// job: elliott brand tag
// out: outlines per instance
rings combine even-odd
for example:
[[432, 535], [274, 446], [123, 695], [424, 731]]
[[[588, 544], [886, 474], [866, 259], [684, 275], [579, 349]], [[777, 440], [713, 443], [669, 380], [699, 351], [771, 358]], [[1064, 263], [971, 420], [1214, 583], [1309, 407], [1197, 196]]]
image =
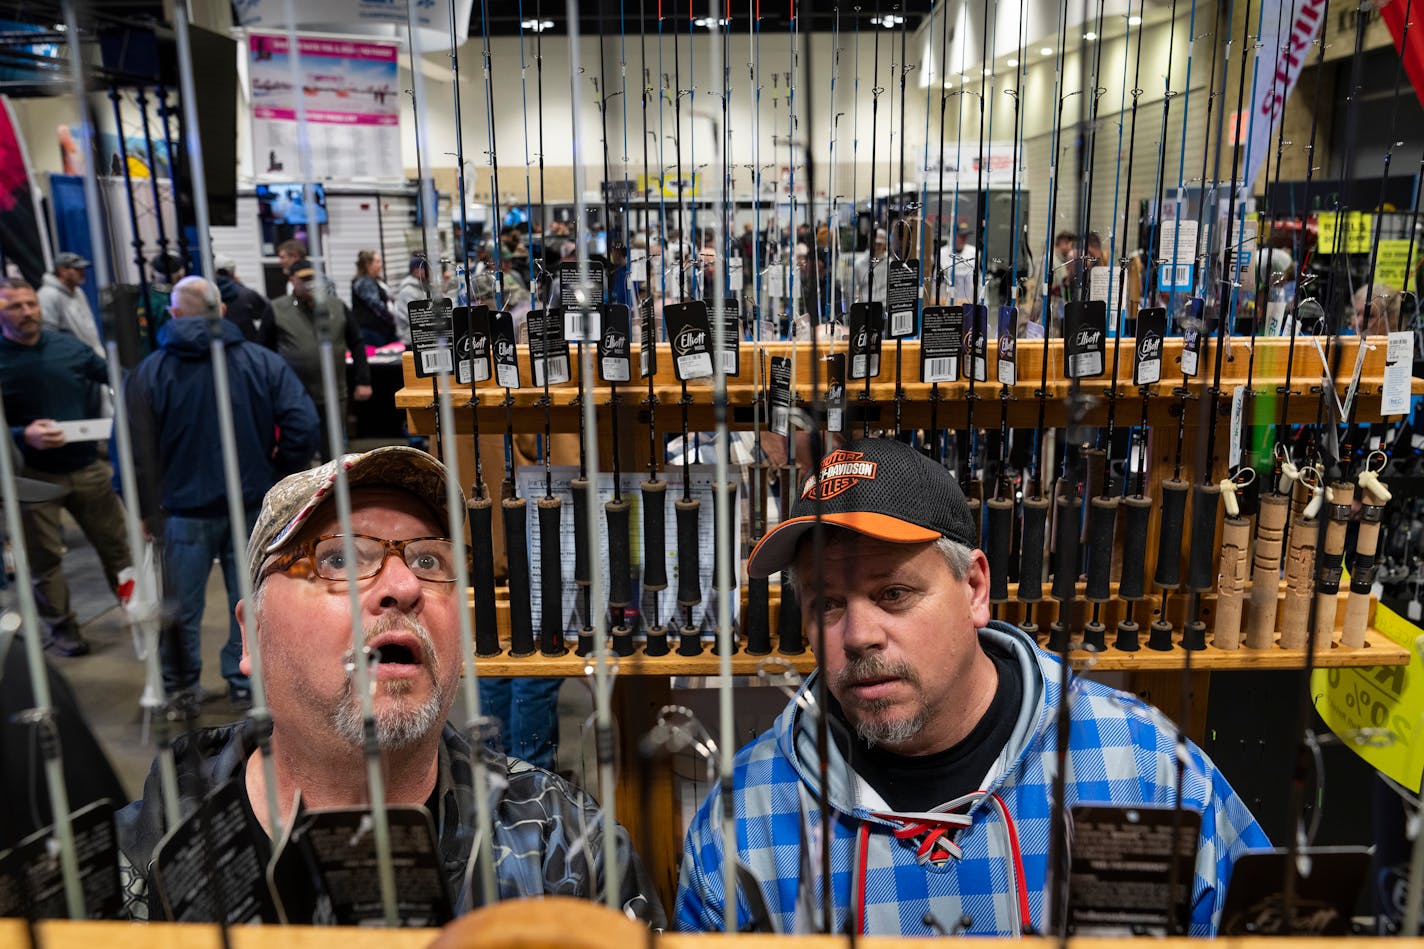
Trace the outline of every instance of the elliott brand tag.
[[441, 298], [437, 300], [421, 300], [411, 301], [408, 308], [412, 346], [415, 350], [415, 367], [417, 376], [423, 378], [442, 372], [451, 373], [454, 369], [452, 352], [453, 338], [453, 305], [449, 298]]
[[1183, 345], [1181, 359], [1181, 366], [1184, 376], [1195, 377], [1198, 373], [1204, 333], [1203, 318], [1204, 302], [1201, 298], [1193, 297], [1184, 301], [1182, 311], [1178, 322], [1183, 334]]
[[730, 297], [724, 300], [723, 323], [720, 358], [722, 371], [729, 376], [737, 375], [739, 371], [740, 344], [742, 332], [739, 301]]
[[827, 430], [837, 434], [843, 431], [847, 400], [846, 383], [846, 358], [844, 353], [835, 353], [825, 358], [827, 369], [826, 410]]
[[1065, 346], [1064, 352], [1066, 376], [1071, 379], [1089, 378], [1102, 375], [1104, 370], [1106, 307], [1102, 301], [1069, 301], [1064, 308]]
[[1138, 387], [1160, 382], [1163, 352], [1163, 342], [1166, 330], [1166, 310], [1162, 306], [1139, 309], [1137, 320], [1137, 333], [1134, 350], [1135, 355], [1133, 381]]
[[639, 313], [640, 325], [639, 329], [640, 349], [639, 361], [640, 369], [640, 378], [647, 378], [657, 373], [657, 335], [653, 301], [650, 296], [639, 302]]
[[878, 378], [880, 370], [880, 353], [884, 322], [884, 308], [880, 302], [855, 303], [850, 307], [849, 322], [850, 379]]
[[770, 360], [769, 410], [771, 431], [782, 436], [788, 436], [790, 429], [790, 410], [792, 405], [791, 386], [791, 361], [789, 357], [773, 356]]
[[978, 382], [987, 382], [987, 347], [988, 313], [987, 306], [980, 304], [972, 304], [965, 307], [965, 321], [964, 350], [968, 357], [971, 377]]
[[602, 309], [602, 329], [598, 344], [598, 355], [601, 375], [606, 382], [613, 383], [629, 382], [631, 378], [630, 340], [631, 320], [629, 308], [622, 304], [607, 304]]
[[506, 311], [501, 311], [493, 315], [491, 322], [491, 337], [497, 385], [509, 389], [520, 389], [520, 380], [516, 338], [512, 314]]
[[680, 383], [715, 375], [711, 354], [710, 318], [704, 301], [693, 300], [683, 303], [664, 306], [664, 318], [673, 356], [675, 373]]
[[1018, 312], [1016, 306], [999, 306], [997, 332], [998, 340], [997, 363], [997, 381], [1003, 385], [1016, 385], [1016, 333]]
[[535, 386], [556, 385], [570, 381], [571, 376], [569, 343], [563, 337], [563, 311], [556, 307], [541, 311], [530, 311], [526, 317], [529, 341], [529, 355]]
[[[587, 309], [598, 305], [603, 301], [605, 293], [605, 275], [602, 259], [589, 259], [587, 269], [587, 283], [582, 282], [579, 262], [575, 261], [564, 261], [559, 264], [560, 293], [559, 298], [560, 306], [567, 309]], [[589, 340], [596, 339], [596, 335]]]
[[916, 316], [919, 304], [920, 262], [916, 259], [892, 262], [888, 278], [886, 308], [889, 325], [887, 334], [892, 340], [915, 336], [916, 331]]
[[921, 339], [921, 356], [920, 375], [922, 383], [956, 382], [959, 378], [959, 362], [964, 340], [963, 306], [947, 306], [925, 307]]
[[490, 314], [488, 306], [456, 307], [453, 312], [453, 330], [455, 334], [455, 378], [457, 383], [464, 385], [474, 384], [488, 380], [491, 376], [490, 359]]

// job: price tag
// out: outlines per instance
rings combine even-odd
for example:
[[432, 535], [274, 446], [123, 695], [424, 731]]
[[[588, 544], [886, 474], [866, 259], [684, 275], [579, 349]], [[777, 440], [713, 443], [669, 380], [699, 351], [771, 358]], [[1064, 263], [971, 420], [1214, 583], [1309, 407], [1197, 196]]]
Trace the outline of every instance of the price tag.
[[846, 358], [844, 353], [835, 353], [825, 358], [827, 369], [826, 410], [827, 428], [829, 432], [836, 433], [844, 431], [844, 423], [847, 403], [846, 380]]
[[724, 301], [723, 324], [720, 358], [722, 371], [729, 376], [737, 375], [739, 371], [740, 344], [742, 332], [739, 301], [735, 298], [728, 298]]
[[602, 309], [602, 331], [599, 338], [598, 355], [601, 375], [605, 382], [616, 384], [631, 381], [630, 335], [631, 331], [631, 317], [629, 307], [621, 304], [607, 304]]
[[452, 351], [453, 337], [453, 304], [447, 297], [437, 300], [412, 300], [408, 307], [412, 345], [415, 350], [415, 366], [417, 377], [424, 378], [441, 372], [450, 373], [454, 370]]
[[556, 385], [570, 381], [571, 377], [569, 344], [563, 337], [563, 312], [560, 307], [541, 311], [530, 311], [526, 317], [526, 325], [528, 329], [530, 362], [533, 373], [535, 386]]
[[642, 255], [630, 258], [628, 271], [630, 280], [636, 283], [642, 283], [646, 282], [648, 269], [648, 259], [646, 255]]
[[1391, 332], [1387, 338], [1387, 348], [1381, 407], [1381, 414], [1387, 416], [1408, 414], [1411, 406], [1411, 381], [1413, 336], [1409, 331]]
[[770, 360], [769, 374], [770, 378], [769, 394], [770, 402], [770, 428], [773, 433], [788, 437], [790, 429], [790, 410], [792, 405], [791, 388], [791, 361], [789, 357], [773, 356]]
[[953, 382], [959, 380], [959, 360], [963, 349], [964, 325], [963, 306], [925, 307], [921, 337], [921, 355], [920, 376], [923, 383]]
[[997, 364], [997, 381], [1002, 385], [1016, 385], [1016, 337], [1018, 313], [1016, 306], [999, 306], [997, 331], [998, 341]]
[[686, 302], [664, 306], [664, 318], [673, 356], [675, 373], [678, 380], [683, 382], [714, 376], [710, 344], [710, 323], [708, 311], [703, 301], [694, 300]]
[[1165, 291], [1190, 291], [1194, 285], [1194, 268], [1198, 230], [1197, 220], [1169, 219], [1162, 222], [1159, 243], [1159, 258], [1166, 262], [1162, 264], [1158, 288]]
[[1244, 386], [1234, 386], [1233, 391], [1230, 422], [1229, 463], [1231, 467], [1239, 466], [1241, 462], [1242, 425], [1246, 391]]
[[578, 343], [595, 342], [600, 341], [600, 311], [596, 309], [575, 309], [563, 307], [563, 337], [566, 341]]
[[1111, 309], [1116, 309], [1119, 304], [1118, 293], [1120, 286], [1119, 274], [1116, 268], [1108, 266], [1095, 266], [1089, 272], [1089, 300], [1100, 301]]
[[964, 306], [965, 318], [964, 350], [968, 357], [971, 376], [975, 382], [987, 382], [987, 338], [988, 316], [987, 306], [979, 303]]
[[1163, 342], [1166, 330], [1166, 309], [1161, 307], [1148, 307], [1139, 309], [1137, 319], [1137, 335], [1134, 349], [1135, 357], [1133, 373], [1134, 384], [1140, 387], [1160, 382], [1163, 351]]
[[491, 376], [490, 357], [490, 312], [488, 306], [456, 307], [453, 312], [453, 323], [456, 340], [455, 351], [455, 380], [464, 386], [488, 380]]
[[520, 389], [520, 379], [515, 330], [512, 314], [506, 311], [501, 311], [493, 315], [491, 322], [491, 334], [495, 368], [496, 384], [507, 389]]
[[[602, 260], [590, 259], [587, 266], [587, 283], [583, 283], [580, 265], [577, 261], [564, 261], [559, 264], [560, 296], [560, 306], [569, 309], [586, 309], [600, 304], [605, 299], [605, 274]], [[596, 340], [596, 333], [586, 341]]]
[[1064, 311], [1065, 342], [1064, 355], [1066, 376], [1071, 379], [1089, 378], [1102, 375], [1104, 371], [1106, 305], [1101, 300], [1087, 301], [1072, 301], [1065, 304]]
[[744, 285], [743, 263], [742, 259], [733, 257], [727, 261], [727, 276], [729, 289], [734, 292], [742, 289]]
[[640, 377], [645, 379], [657, 373], [657, 355], [656, 322], [654, 314], [654, 304], [652, 298], [648, 297], [639, 302], [639, 321], [640, 353], [639, 357]]
[[852, 304], [849, 315], [850, 378], [856, 380], [879, 377], [880, 369], [880, 353], [884, 322], [884, 307], [880, 302]]
[[1183, 345], [1181, 359], [1181, 368], [1185, 376], [1194, 377], [1198, 374], [1200, 357], [1203, 345], [1203, 323], [1202, 316], [1205, 302], [1197, 296], [1183, 300], [1182, 311], [1177, 321], [1183, 335]]
[[920, 262], [916, 259], [892, 262], [888, 278], [887, 297], [885, 306], [889, 323], [888, 338], [897, 339], [915, 336], [916, 330], [916, 316], [919, 304]]

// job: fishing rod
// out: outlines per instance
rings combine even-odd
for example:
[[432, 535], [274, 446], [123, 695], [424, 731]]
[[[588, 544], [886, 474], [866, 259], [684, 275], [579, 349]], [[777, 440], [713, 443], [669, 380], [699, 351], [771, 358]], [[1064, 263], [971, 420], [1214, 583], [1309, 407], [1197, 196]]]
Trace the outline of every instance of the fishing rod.
[[[753, 187], [754, 222], [751, 255], [751, 276], [753, 289], [751, 317], [754, 335], [753, 384], [758, 404], [753, 413], [753, 442], [756, 447], [751, 469], [753, 481], [750, 492], [751, 541], [756, 544], [764, 536], [766, 527], [767, 484], [769, 475], [761, 445], [761, 421], [765, 405], [764, 354], [763, 347], [760, 247], [762, 238], [761, 225], [761, 168], [760, 164], [761, 90], [758, 74], [760, 36], [760, 18], [755, 0], [748, 0], [748, 72], [753, 120], [751, 176]], [[769, 655], [771, 650], [769, 578], [747, 577], [748, 590], [745, 625], [746, 652], [751, 655]]]
[[[872, 367], [870, 336], [877, 332], [877, 325], [883, 322], [883, 307], [877, 312], [874, 307], [876, 278], [882, 273], [885, 287], [881, 292], [882, 301], [888, 288], [890, 245], [887, 229], [885, 256], [878, 265], [875, 256], [875, 246], [879, 236], [878, 203], [876, 184], [878, 165], [878, 125], [879, 99], [884, 90], [880, 83], [880, 35], [876, 31], [873, 45], [872, 88], [871, 173], [869, 193], [870, 207], [870, 245], [867, 255], [867, 298], [857, 314], [853, 309], [850, 317], [852, 349], [848, 375], [850, 379], [864, 379], [864, 385], [860, 398], [862, 402], [862, 436], [868, 438], [871, 413], [869, 407], [871, 379], [878, 374], [878, 355], [874, 360], [877, 364]], [[883, 4], [877, 0], [877, 22], [883, 22]], [[864, 342], [857, 342], [857, 336], [864, 336]], [[878, 353], [878, 342], [873, 349]]]
[[[905, 186], [906, 105], [907, 101], [906, 86], [908, 72], [913, 68], [907, 60], [907, 21], [905, 5], [902, 1], [899, 14], [900, 38], [899, 88], [900, 95], [898, 173], [898, 194], [901, 207], [900, 252], [895, 253], [898, 273], [906, 273], [914, 269], [904, 259], [910, 248], [910, 222], [918, 219], [919, 209], [908, 202]], [[895, 340], [894, 430], [897, 437], [901, 434], [904, 395], [902, 360], [903, 340], [917, 332], [919, 273], [912, 274], [915, 298], [906, 310], [904, 295], [907, 287], [896, 296], [896, 312], [890, 313], [890, 271], [887, 264], [885, 318], [889, 333]], [[971, 431], [972, 427], [972, 395], [970, 405]], [[892, 243], [887, 240], [887, 252]]]
[[[858, 175], [860, 80], [859, 62], [861, 31], [861, 6], [858, 4], [853, 7], [855, 23], [853, 47], [852, 110], [852, 145], [851, 206], [855, 233], [859, 234]], [[854, 264], [854, 255], [850, 271], [851, 282], [849, 302], [855, 303], [857, 295], [857, 268]], [[872, 232], [870, 249], [873, 249], [873, 236]], [[926, 135], [926, 155], [928, 146], [928, 135]], [[855, 243], [851, 248], [854, 254]]]
[[[430, 249], [432, 227], [423, 218], [420, 230], [422, 253], [426, 263], [422, 284], [426, 297], [433, 306], [438, 304], [436, 289], [435, 273], [442, 271], [442, 260], [431, 260]], [[406, 91], [411, 100], [412, 119], [417, 123], [417, 136], [421, 135], [419, 126], [423, 94], [423, 79], [417, 83], [413, 77], [412, 88]], [[423, 167], [423, 149], [418, 149], [416, 156], [417, 183], [420, 188], [427, 187]], [[439, 373], [431, 373], [430, 378], [432, 389], [432, 398], [427, 408], [435, 408], [438, 402], [440, 379]], [[435, 442], [437, 455], [442, 451], [443, 435], [438, 412], [435, 412]], [[412, 26], [407, 25], [407, 40], [409, 44], [410, 68], [414, 74], [415, 66]], [[423, 194], [417, 198], [419, 208], [423, 208], [425, 199]], [[433, 201], [438, 207], [438, 197]], [[316, 242], [312, 246], [315, 254]], [[430, 187], [434, 187], [432, 178]], [[494, 218], [498, 222], [498, 213]], [[437, 252], [439, 247], [437, 238]]]
[[[835, 311], [834, 304], [834, 254], [836, 229], [835, 212], [835, 185], [834, 178], [836, 139], [840, 113], [835, 112], [835, 86], [840, 57], [839, 35], [840, 31], [840, 20], [839, 7], [835, 6], [832, 33], [832, 66], [830, 72], [829, 102], [832, 116], [829, 129], [828, 164], [832, 170], [830, 186], [827, 193], [827, 238], [824, 287], [825, 291], [815, 315], [817, 322], [830, 323], [834, 318]], [[815, 248], [816, 267], [812, 269], [813, 277], [820, 269], [819, 248]]]
[[[154, 90], [159, 117], [170, 167], [170, 184], [175, 211], [175, 237], [180, 257], [187, 267], [190, 258], [187, 236], [178, 209], [179, 203], [180, 153], [170, 122], [173, 112], [168, 103], [168, 92], [161, 82]], [[160, 240], [160, 250], [166, 250], [167, 244]], [[160, 239], [162, 235], [162, 227], [160, 223]]]
[[[136, 89], [135, 104], [139, 115], [149, 170], [149, 178], [155, 211], [156, 243], [161, 257], [167, 258], [169, 244], [158, 177], [158, 167], [149, 123], [148, 100], [142, 85]], [[174, 187], [172, 178], [173, 172], [173, 160], [171, 152], [168, 156], [170, 175], [170, 196]], [[160, 110], [162, 107], [162, 101], [160, 92]], [[176, 197], [174, 199], [176, 209]]]
[[987, 297], [981, 300], [981, 268], [987, 266], [987, 231], [989, 203], [985, 189], [986, 100], [991, 99], [995, 83], [990, 40], [991, 1], [984, 0], [982, 17], [980, 87], [977, 95], [979, 110], [979, 155], [976, 171], [976, 254], [978, 258], [970, 274], [971, 293], [964, 310], [965, 373], [968, 381], [966, 400], [966, 451], [961, 468], [961, 482], [976, 534], [981, 530], [981, 507], [984, 493], [982, 482], [975, 477], [978, 431], [973, 419], [977, 402], [976, 381], [987, 381], [987, 363], [979, 358], [980, 351], [986, 352], [987, 314]]
[[[147, 302], [150, 298], [143, 239], [139, 229], [138, 214], [133, 193], [133, 184], [129, 164], [129, 156], [120, 106], [121, 99], [116, 85], [110, 81], [108, 88], [108, 97], [112, 106], [124, 188], [126, 209], [132, 237], [131, 244], [139, 288], [139, 298], [143, 303], [144, 312], [147, 313]], [[162, 204], [155, 204], [155, 216], [161, 220]], [[150, 178], [156, 181], [156, 170], [150, 163]], [[156, 335], [151, 316], [148, 331]], [[154, 348], [158, 348], [154, 339]]]
[[[940, 84], [939, 139], [936, 160], [938, 170], [936, 223], [931, 268], [934, 274], [934, 318], [948, 326], [950, 321], [948, 312], [941, 309], [944, 303], [942, 288], [943, 271], [941, 246], [944, 215], [944, 144], [948, 90], [953, 82], [943, 77]], [[929, 395], [930, 416], [929, 423], [929, 436], [933, 443], [933, 454], [937, 463], [944, 465], [943, 442], [938, 424], [938, 410], [941, 399], [939, 381], [933, 381]], [[946, 2], [941, 23], [941, 59], [944, 75], [948, 76], [949, 10]], [[931, 322], [931, 308], [925, 308], [922, 313], [922, 326]], [[949, 365], [952, 370], [957, 370], [957, 356], [951, 356]], [[950, 381], [957, 376], [957, 371], [952, 371]], [[922, 328], [922, 354], [924, 351], [924, 336]]]

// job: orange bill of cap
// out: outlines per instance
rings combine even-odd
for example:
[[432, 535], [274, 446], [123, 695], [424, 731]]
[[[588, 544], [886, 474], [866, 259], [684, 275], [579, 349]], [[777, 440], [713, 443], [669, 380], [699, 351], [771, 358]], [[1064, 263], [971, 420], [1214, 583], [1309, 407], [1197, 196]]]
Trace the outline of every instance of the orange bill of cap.
[[[822, 514], [819, 519], [824, 525], [846, 529], [887, 542], [908, 544], [934, 542], [942, 536], [939, 532], [883, 513], [858, 511], [852, 512]], [[764, 578], [788, 565], [795, 556], [797, 545], [803, 535], [814, 528], [817, 518], [811, 514], [786, 520], [764, 535], [751, 552], [747, 566], [749, 577]]]

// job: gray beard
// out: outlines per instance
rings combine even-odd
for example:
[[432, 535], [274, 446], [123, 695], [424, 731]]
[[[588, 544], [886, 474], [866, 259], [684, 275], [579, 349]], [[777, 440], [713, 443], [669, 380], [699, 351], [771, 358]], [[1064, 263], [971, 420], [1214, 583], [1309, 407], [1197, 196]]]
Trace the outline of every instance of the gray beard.
[[[399, 751], [412, 747], [443, 724], [447, 695], [440, 676], [440, 666], [430, 634], [418, 620], [408, 616], [398, 616], [395, 621], [379, 622], [367, 631], [367, 640], [395, 628], [407, 629], [420, 640], [426, 671], [432, 682], [432, 694], [423, 704], [413, 708], [403, 706], [375, 711], [375, 729], [378, 746], [384, 751]], [[339, 736], [357, 748], [364, 747], [364, 720], [361, 699], [356, 695], [355, 675], [348, 674], [344, 688], [330, 717], [331, 726]], [[386, 696], [399, 697], [412, 691], [409, 681], [397, 679], [385, 683], [383, 689]], [[353, 652], [348, 650], [344, 658], [346, 668], [353, 669]]]
[[[931, 709], [923, 703], [915, 714], [907, 718], [888, 721], [869, 720], [865, 715], [875, 715], [891, 707], [893, 703], [886, 699], [862, 703], [842, 703], [842, 707], [860, 739], [868, 746], [902, 744], [916, 737], [929, 720]], [[855, 682], [882, 676], [891, 676], [902, 679], [917, 687], [920, 683], [914, 667], [906, 662], [892, 662], [876, 654], [850, 661], [837, 677], [837, 685], [843, 692]]]
[[[909, 718], [887, 721], [869, 721], [861, 719], [856, 720], [854, 725], [857, 736], [869, 747], [873, 748], [877, 745], [901, 745], [916, 737], [923, 728], [929, 717], [929, 710], [923, 707], [917, 713]], [[871, 712], [877, 712], [886, 706], [875, 703], [865, 708]]]

